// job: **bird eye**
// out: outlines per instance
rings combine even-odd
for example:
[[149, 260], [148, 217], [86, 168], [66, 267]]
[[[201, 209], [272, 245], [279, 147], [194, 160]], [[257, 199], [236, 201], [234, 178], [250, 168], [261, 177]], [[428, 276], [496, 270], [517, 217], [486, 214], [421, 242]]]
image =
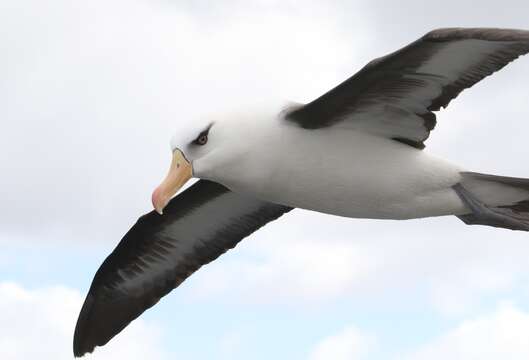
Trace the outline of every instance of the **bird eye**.
[[208, 138], [207, 134], [201, 134], [195, 141], [196, 144], [199, 145], [205, 145], [207, 143], [208, 139]]
[[192, 144], [201, 146], [205, 145], [208, 141], [208, 136], [210, 129], [211, 128], [213, 124], [210, 124], [206, 129], [199, 133], [198, 137], [194, 140], [193, 139]]

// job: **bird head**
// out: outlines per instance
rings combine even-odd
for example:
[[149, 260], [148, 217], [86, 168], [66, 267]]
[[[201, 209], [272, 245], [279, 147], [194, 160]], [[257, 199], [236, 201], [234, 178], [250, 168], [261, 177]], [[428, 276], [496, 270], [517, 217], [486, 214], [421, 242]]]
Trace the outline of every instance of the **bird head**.
[[216, 131], [219, 125], [214, 122], [208, 122], [202, 121], [201, 123], [183, 131], [178, 131], [172, 138], [170, 143], [172, 154], [172, 161], [167, 176], [159, 186], [154, 191], [152, 195], [152, 203], [155, 210], [160, 214], [169, 201], [186, 182], [197, 174], [195, 168], [199, 164], [201, 159], [207, 155], [218, 141]]
[[187, 125], [175, 133], [171, 140], [172, 161], [166, 177], [163, 181], [154, 191], [152, 195], [152, 203], [156, 211], [161, 214], [164, 208], [170, 200], [189, 179], [194, 178], [213, 180], [225, 184], [227, 178], [237, 175], [244, 166], [246, 155], [251, 151], [252, 145], [261, 135], [257, 125], [260, 121], [250, 114], [238, 112], [224, 115], [209, 116], [194, 122], [192, 126]]
[[164, 208], [170, 200], [191, 177], [210, 180], [220, 183], [229, 188], [246, 181], [251, 182], [257, 178], [265, 178], [270, 170], [260, 165], [260, 161], [271, 165], [274, 160], [265, 161], [264, 157], [273, 157], [277, 155], [276, 147], [281, 130], [279, 126], [277, 106], [269, 106], [237, 111], [222, 115], [206, 116], [199, 121], [195, 121], [191, 127], [187, 124], [174, 135], [171, 140], [172, 161], [166, 178], [156, 189], [152, 195], [152, 202], [156, 211], [161, 214]]

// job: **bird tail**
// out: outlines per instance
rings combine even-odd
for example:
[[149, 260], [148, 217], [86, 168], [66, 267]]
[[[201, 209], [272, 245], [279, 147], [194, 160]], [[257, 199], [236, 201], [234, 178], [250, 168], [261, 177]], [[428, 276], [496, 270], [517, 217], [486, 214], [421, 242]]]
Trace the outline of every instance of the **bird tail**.
[[455, 185], [454, 189], [466, 206], [470, 211], [470, 213], [456, 216], [469, 225], [486, 225], [514, 230], [529, 231], [529, 179], [507, 177], [484, 174], [469, 172], [463, 172], [461, 182]]

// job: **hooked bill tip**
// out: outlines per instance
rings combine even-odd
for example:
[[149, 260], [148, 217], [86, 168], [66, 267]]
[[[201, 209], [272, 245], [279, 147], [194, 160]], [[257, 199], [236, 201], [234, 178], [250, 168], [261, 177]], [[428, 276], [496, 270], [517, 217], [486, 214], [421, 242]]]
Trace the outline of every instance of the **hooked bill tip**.
[[153, 207], [158, 214], [163, 215], [163, 209], [165, 206], [166, 201], [164, 201], [160, 195], [160, 191], [158, 187], [153, 193], [151, 198]]

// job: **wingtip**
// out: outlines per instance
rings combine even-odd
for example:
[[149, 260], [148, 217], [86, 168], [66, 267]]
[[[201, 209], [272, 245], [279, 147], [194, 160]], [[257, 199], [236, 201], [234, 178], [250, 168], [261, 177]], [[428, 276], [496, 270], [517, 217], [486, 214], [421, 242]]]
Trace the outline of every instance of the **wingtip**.
[[74, 339], [73, 353], [75, 358], [80, 358], [87, 354], [92, 353], [95, 347], [90, 347], [82, 346], [78, 344], [77, 345]]
[[73, 353], [74, 357], [76, 358], [80, 358], [84, 356], [93, 352], [95, 348], [95, 346], [91, 346], [86, 344], [87, 343], [82, 342], [80, 338], [74, 336]]
[[76, 325], [74, 332], [73, 343], [73, 353], [75, 358], [81, 357], [88, 353], [90, 353], [95, 349], [95, 345], [91, 344], [87, 344], [87, 337], [86, 330], [88, 319], [89, 314], [92, 306], [93, 300], [92, 296], [89, 294], [86, 298], [81, 309]]
[[80, 358], [84, 356], [85, 354], [90, 353], [89, 351], [85, 352], [77, 350], [74, 347], [73, 355], [74, 353], [74, 358]]

